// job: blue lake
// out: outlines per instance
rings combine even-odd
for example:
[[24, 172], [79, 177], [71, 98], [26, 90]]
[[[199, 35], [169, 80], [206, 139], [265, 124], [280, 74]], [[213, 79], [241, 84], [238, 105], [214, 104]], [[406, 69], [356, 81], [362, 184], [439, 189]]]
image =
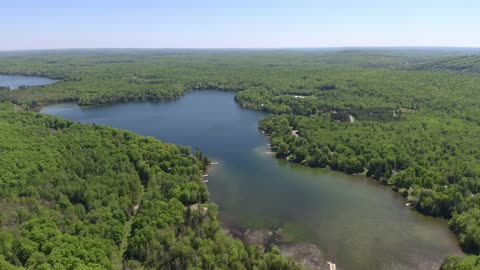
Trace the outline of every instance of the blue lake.
[[266, 154], [268, 140], [258, 130], [258, 120], [266, 116], [262, 113], [244, 109], [234, 102], [234, 94], [215, 91], [190, 92], [175, 102], [141, 102], [89, 107], [80, 107], [74, 104], [64, 104], [48, 106], [41, 112], [85, 123], [103, 124], [132, 131], [147, 136], [152, 136], [166, 142], [198, 147], [212, 159], [219, 162], [208, 173], [208, 187], [213, 201], [219, 205], [220, 219], [226, 226], [237, 226], [254, 229], [276, 227], [282, 229], [282, 236], [292, 242], [307, 242], [316, 245], [328, 260], [334, 261], [339, 269], [436, 269], [446, 255], [460, 252], [455, 238], [448, 228], [445, 220], [423, 216], [407, 207], [403, 198], [386, 187], [362, 176], [353, 176], [324, 169], [316, 169], [289, 163]]
[[0, 86], [10, 88], [10, 90], [14, 90], [17, 89], [22, 86], [39, 86], [51, 84], [52, 84], [58, 81], [57, 80], [41, 77], [32, 76], [10, 75], [1, 75], [0, 73]]

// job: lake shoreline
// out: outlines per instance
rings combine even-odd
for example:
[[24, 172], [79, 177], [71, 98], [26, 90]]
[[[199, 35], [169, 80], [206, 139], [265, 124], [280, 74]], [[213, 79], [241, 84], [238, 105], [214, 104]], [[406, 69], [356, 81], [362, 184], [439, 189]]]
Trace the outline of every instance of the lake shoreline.
[[[250, 208], [249, 204], [251, 203], [236, 199], [234, 194], [240, 194], [240, 196], [245, 196], [255, 202], [255, 198], [249, 198], [254, 193], [268, 194], [263, 191], [263, 187], [259, 188], [255, 182], [250, 182], [249, 177], [253, 176], [252, 180], [257, 181], [256, 176], [251, 175], [239, 182], [235, 182], [232, 188], [235, 188], [236, 185], [245, 185], [249, 193], [243, 194], [241, 190], [231, 194], [227, 192], [225, 195], [221, 195], [222, 191], [219, 186], [223, 185], [221, 179], [229, 178], [231, 174], [224, 175], [229, 166], [235, 166], [229, 158], [218, 154], [218, 149], [222, 149], [222, 154], [225, 150], [235, 156], [238, 151], [244, 151], [249, 152], [249, 146], [245, 146], [241, 142], [230, 145], [233, 137], [229, 139], [229, 136], [224, 135], [223, 132], [233, 132], [233, 136], [237, 136], [238, 132], [244, 132], [248, 131], [248, 135], [239, 135], [243, 139], [249, 136], [258, 137], [262, 139], [255, 139], [254, 147], [261, 146], [257, 143], [265, 144], [270, 138], [261, 135], [258, 129], [258, 120], [265, 117], [265, 113], [259, 114], [253, 113], [258, 111], [246, 108], [241, 108], [237, 102], [228, 99], [227, 97], [231, 97], [234, 93], [223, 94], [212, 91], [191, 91], [181, 99], [177, 100], [178, 104], [186, 104], [185, 106], [190, 107], [193, 103], [197, 108], [198, 106], [201, 113], [189, 112], [191, 113], [184, 115], [190, 122], [193, 116], [210, 121], [208, 117], [217, 117], [214, 115], [219, 115], [217, 111], [211, 109], [211, 107], [219, 106], [222, 108], [227, 108], [233, 106], [244, 114], [249, 114], [258, 115], [253, 118], [259, 118], [254, 122], [249, 120], [248, 127], [244, 125], [231, 120], [231, 116], [227, 117], [225, 124], [226, 123], [230, 123], [226, 126], [220, 125], [217, 123], [205, 124], [205, 120], [200, 121], [196, 120], [188, 125], [194, 124], [195, 128], [190, 129], [195, 131], [194, 137], [191, 137], [182, 129], [177, 130], [182, 133], [172, 133], [185, 138], [186, 139], [180, 139], [175, 136], [171, 137], [167, 131], [162, 129], [149, 129], [143, 130], [136, 128], [136, 125], [131, 126], [122, 124], [122, 123], [126, 123], [128, 117], [132, 117], [133, 114], [127, 112], [127, 115], [122, 115], [126, 112], [121, 108], [128, 108], [128, 110], [133, 110], [133, 108], [142, 108], [142, 111], [148, 110], [147, 115], [149, 117], [156, 115], [154, 118], [149, 119], [138, 115], [139, 118], [132, 118], [132, 124], [136, 124], [139, 123], [139, 119], [145, 122], [152, 123], [159, 123], [168, 119], [176, 123], [182, 123], [182, 122], [184, 111], [181, 110], [174, 113], [168, 113], [164, 112], [160, 109], [161, 113], [157, 115], [158, 112], [157, 107], [173, 108], [184, 105], [180, 105], [172, 106], [172, 103], [168, 102], [151, 102], [147, 101], [143, 102], [134, 102], [122, 103], [117, 105], [107, 106], [89, 106], [88, 108], [74, 103], [70, 103], [72, 110], [63, 110], [68, 108], [68, 106], [62, 109], [61, 107], [57, 108], [53, 107], [49, 112], [43, 112], [66, 118], [72, 121], [76, 121], [86, 123], [94, 123], [108, 125], [123, 129], [127, 129], [145, 136], [153, 136], [162, 141], [167, 142], [172, 144], [191, 145], [198, 147], [207, 154], [212, 157], [212, 160], [220, 161], [221, 165], [216, 170], [212, 164], [207, 167], [203, 174], [209, 174], [208, 179], [209, 180], [208, 187], [209, 192], [214, 195], [211, 200], [220, 206], [219, 213], [220, 211], [222, 217], [224, 214], [231, 215], [233, 210], [235, 212], [237, 207], [244, 208], [244, 211], [249, 212], [253, 211], [255, 216], [258, 209]], [[289, 192], [295, 190], [302, 191], [299, 196], [303, 198], [309, 194], [303, 194], [303, 192], [309, 192], [313, 191], [309, 186], [305, 191], [302, 187], [306, 183], [299, 182], [294, 178], [298, 176], [305, 176], [308, 178], [313, 178], [311, 184], [316, 185], [322, 185], [322, 179], [316, 179], [316, 175], [309, 176], [310, 172], [306, 175], [295, 174], [290, 176], [290, 169], [286, 169], [278, 168], [277, 162], [271, 162], [279, 159], [273, 159], [268, 157], [265, 162], [272, 165], [275, 170], [282, 170], [279, 172], [273, 172], [276, 173], [289, 173], [289, 174], [282, 176], [282, 179], [278, 179], [274, 176], [266, 175], [267, 185], [268, 190], [274, 187], [275, 191], [272, 193], [279, 195], [273, 195], [281, 198], [283, 196], [277, 186], [281, 187], [284, 186], [288, 178], [296, 181], [289, 181]], [[308, 250], [306, 242], [298, 241], [295, 234], [292, 235], [292, 231], [287, 228], [284, 232], [288, 232], [289, 238], [288, 242], [283, 241], [276, 242], [292, 254], [304, 254], [300, 260], [308, 259], [309, 261], [313, 260], [315, 252], [307, 252]], [[315, 246], [325, 248], [327, 254], [329, 259], [332, 258], [336, 262], [340, 263], [349, 269], [351, 269], [352, 263], [344, 260], [346, 259], [332, 250], [329, 243], [320, 243], [315, 239], [311, 239]], [[250, 155], [247, 154], [248, 160], [244, 160], [240, 163], [259, 164], [261, 168], [252, 167], [248, 164], [246, 171], [250, 171], [254, 174], [259, 173], [265, 170], [270, 170], [262, 166], [264, 161], [257, 160]], [[287, 207], [285, 211], [289, 210], [288, 206], [284, 205], [282, 201], [276, 202], [276, 199], [273, 200], [267, 196], [267, 197], [261, 199], [261, 203], [272, 204], [272, 207], [278, 208]], [[311, 211], [307, 208], [316, 207], [317, 201], [313, 201], [314, 204], [300, 206], [304, 203], [297, 205], [303, 209], [299, 214], [303, 215], [304, 210], [306, 215]], [[197, 140], [191, 140], [197, 137], [204, 137], [211, 141], [207, 146], [199, 145]], [[299, 222], [301, 227], [305, 224], [301, 219], [300, 221], [294, 220], [299, 217], [292, 216], [282, 217], [287, 219], [280, 222], [294, 222]], [[335, 233], [335, 231], [329, 231], [336, 228], [326, 228], [320, 225], [317, 227], [321, 229], [316, 233], [325, 234]], [[274, 210], [274, 212], [269, 211], [265, 213], [265, 218], [276, 218], [275, 216], [277, 211], [281, 212], [284, 210]], [[388, 199], [390, 196], [386, 194], [378, 193], [379, 190], [374, 189], [378, 198], [388, 198], [384, 203], [389, 203]], [[88, 112], [94, 112], [98, 110], [100, 118], [87, 118]], [[255, 220], [250, 220], [242, 219], [248, 224], [260, 224]], [[220, 100], [212, 101], [211, 98], [219, 95], [225, 97]], [[325, 174], [315, 168], [311, 173], [314, 174]], [[200, 115], [206, 111], [213, 114], [211, 116], [202, 116]], [[113, 118], [118, 118], [118, 121], [112, 122], [108, 120], [114, 116]], [[323, 216], [322, 210], [318, 210], [317, 214]], [[339, 236], [338, 241], [343, 241], [344, 236]], [[229, 145], [228, 149], [227, 149], [218, 145]], [[168, 129], [169, 125], [162, 124], [162, 127]], [[222, 111], [221, 115], [229, 116], [230, 115]], [[235, 201], [235, 205], [231, 205], [230, 199]], [[160, 133], [152, 133], [154, 130], [160, 130]], [[181, 118], [175, 118], [175, 122], [172, 117], [174, 115]], [[344, 183], [350, 185], [359, 185], [356, 183], [350, 183], [352, 184]], [[363, 192], [358, 190], [354, 192], [358, 194]], [[317, 194], [314, 190], [315, 196], [321, 196], [323, 195]], [[322, 223], [328, 221], [328, 217], [323, 219], [327, 221], [322, 221]], [[264, 228], [261, 226], [252, 226], [256, 228]], [[331, 213], [342, 213], [338, 210]], [[201, 99], [205, 99], [205, 104], [202, 103]], [[205, 134], [200, 130], [205, 128]], [[77, 116], [74, 116], [76, 112], [80, 112]], [[435, 221], [429, 221], [427, 222], [439, 223]], [[350, 175], [342, 172], [342, 175]], [[302, 166], [300, 167], [311, 168], [307, 166]], [[337, 179], [342, 183], [344, 180]], [[186, 124], [181, 124], [178, 126], [183, 126]], [[404, 214], [405, 210], [400, 210]], [[249, 216], [249, 219], [255, 217]], [[228, 182], [233, 180], [227, 179]], [[347, 248], [350, 249], [354, 247], [354, 246]], [[226, 141], [222, 144], [222, 140]], [[336, 185], [332, 181], [332, 185]], [[290, 192], [286, 194], [292, 195]], [[402, 204], [401, 208], [405, 208]], [[437, 228], [436, 224], [433, 228]], [[339, 231], [343, 230], [339, 227]], [[380, 235], [384, 234], [380, 231]], [[329, 237], [335, 238], [333, 235]], [[312, 259], [308, 257], [312, 255]], [[66, 104], [64, 103], [56, 103], [59, 104]], [[235, 164], [239, 165], [236, 161]], [[353, 181], [362, 182], [357, 180]], [[235, 219], [232, 220], [236, 223]], [[194, 99], [191, 97], [197, 97]], [[184, 100], [190, 100], [187, 102]], [[388, 193], [392, 193], [390, 190]], [[411, 216], [409, 213], [407, 216]], [[441, 226], [444, 226], [442, 222]], [[399, 208], [395, 206], [394, 208]], [[264, 224], [269, 224], [268, 222]], [[300, 229], [305, 230], [305, 228]]]
[[[265, 151], [265, 154], [275, 158], [276, 159], [285, 160], [289, 162], [310, 168], [315, 169], [323, 169], [325, 168], [335, 172], [340, 172], [352, 176], [363, 176], [376, 183], [376, 184], [380, 184], [384, 186], [389, 187], [392, 192], [400, 194], [403, 198], [407, 198], [408, 194], [406, 195], [403, 193], [401, 188], [397, 188], [392, 185], [390, 185], [386, 182], [367, 176], [367, 168], [363, 172], [357, 173], [349, 173], [345, 171], [341, 170], [334, 170], [329, 166], [321, 167], [317, 167], [309, 166], [304, 160], [300, 162], [296, 162], [296, 161], [287, 157], [286, 158], [277, 156], [277, 152], [273, 151], [271, 147], [271, 137], [268, 133], [267, 135], [264, 130], [259, 129], [261, 132], [269, 141], [268, 146], [269, 151]], [[405, 206], [409, 207], [419, 213], [425, 216], [443, 219], [444, 220], [449, 220], [449, 219], [442, 217], [429, 216], [419, 211], [415, 208], [415, 203], [406, 200]], [[296, 132], [294, 136], [299, 136]]]
[[313, 244], [305, 242], [293, 242], [284, 240], [282, 236], [282, 228], [272, 228], [252, 229], [244, 228], [230, 224], [222, 223], [222, 228], [226, 234], [231, 235], [231, 236], [240, 240], [245, 244], [256, 246], [260, 246], [267, 249], [273, 245], [277, 246], [283, 256], [291, 258], [296, 262], [311, 270], [329, 270], [328, 261], [324, 256], [320, 248]]

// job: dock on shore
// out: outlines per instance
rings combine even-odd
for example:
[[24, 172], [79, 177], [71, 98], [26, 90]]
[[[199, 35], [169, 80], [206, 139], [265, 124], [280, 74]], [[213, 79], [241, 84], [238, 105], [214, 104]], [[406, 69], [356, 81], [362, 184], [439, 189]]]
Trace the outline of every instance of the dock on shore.
[[329, 264], [330, 270], [336, 270], [336, 265], [334, 263], [327, 261], [328, 266]]

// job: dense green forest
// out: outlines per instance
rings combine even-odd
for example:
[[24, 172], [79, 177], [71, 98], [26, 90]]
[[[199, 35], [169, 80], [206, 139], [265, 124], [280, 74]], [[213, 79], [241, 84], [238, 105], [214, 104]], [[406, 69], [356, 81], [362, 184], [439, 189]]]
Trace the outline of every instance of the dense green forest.
[[407, 68], [417, 70], [423, 70], [454, 71], [458, 73], [470, 74], [474, 74], [478, 76], [480, 73], [480, 56], [476, 55], [467, 55], [459, 57], [449, 57], [422, 62], [412, 65]]
[[[401, 102], [403, 106], [415, 106], [417, 103], [429, 99], [430, 90], [450, 91], [450, 89], [438, 89], [441, 83], [432, 84], [431, 82], [445, 76], [428, 72], [398, 72], [421, 65], [447, 58], [464, 59], [456, 62], [468, 61], [461, 57], [456, 57], [464, 51], [453, 52], [412, 50], [397, 51], [353, 50], [320, 51], [312, 50], [286, 51], [282, 50], [274, 51], [255, 50], [249, 51], [205, 50], [66, 50], [64, 51], [42, 51], [26, 53], [4, 52], [0, 54], [0, 73], [5, 74], [39, 75], [62, 81], [52, 85], [24, 89], [20, 91], [4, 91], [12, 101], [33, 106], [60, 101], [75, 101], [83, 105], [141, 100], [174, 99], [193, 89], [220, 89], [232, 91], [265, 89], [280, 100], [284, 94], [318, 95], [329, 100], [317, 105], [348, 106], [354, 103], [360, 103], [365, 107], [379, 106], [383, 107], [394, 106]], [[276, 112], [282, 112], [282, 107], [265, 104], [266, 108]], [[453, 79], [462, 80], [465, 78], [451, 77]], [[337, 88], [341, 91], [328, 92]], [[408, 96], [402, 92], [409, 90]], [[281, 101], [271, 101], [275, 104]], [[417, 93], [420, 89], [424, 93]]]
[[209, 269], [299, 269], [293, 262], [282, 257], [275, 246], [266, 251], [263, 247], [246, 246], [222, 232], [217, 219], [215, 205], [208, 202], [209, 195], [201, 179], [201, 173], [210, 161], [198, 151], [193, 152], [187, 147], [166, 144], [125, 131], [96, 125], [84, 125], [37, 113], [24, 111], [12, 105], [2, 104], [0, 110], [0, 209], [0, 269]]
[[[205, 89], [237, 91], [236, 100], [241, 106], [273, 113], [260, 122], [260, 129], [270, 136], [272, 148], [279, 157], [313, 167], [325, 167], [353, 174], [365, 174], [401, 193], [421, 213], [450, 219], [450, 228], [456, 235], [463, 250], [469, 254], [465, 259], [448, 256], [441, 269], [480, 269], [480, 217], [480, 106], [480, 70], [480, 52], [473, 50], [422, 50], [418, 49], [380, 50], [345, 49], [341, 50], [241, 51], [218, 50], [109, 50], [14, 52], [0, 54], [0, 73], [38, 75], [62, 80], [55, 84], [12, 91], [0, 89], [0, 98], [19, 107], [35, 109], [48, 103], [70, 101], [84, 105], [141, 100], [177, 99], [187, 91]], [[105, 248], [82, 242], [86, 250], [105, 249], [104, 262], [88, 262], [106, 266], [116, 263], [124, 263], [133, 269], [139, 265], [149, 268], [160, 263], [173, 269], [203, 265], [225, 267], [227, 262], [234, 261], [249, 269], [292, 264], [281, 259], [275, 249], [267, 256], [261, 256], [263, 251], [243, 246], [220, 232], [213, 205], [208, 204], [206, 190], [197, 183], [200, 170], [206, 165], [198, 159], [189, 157], [186, 149], [165, 145], [121, 131], [95, 126], [84, 126], [44, 116], [7, 109], [1, 119], [13, 126], [10, 130], [20, 129], [18, 133], [4, 134], [12, 140], [4, 143], [5, 147], [19, 143], [19, 138], [24, 138], [23, 147], [2, 164], [2, 200], [12, 212], [25, 208], [29, 218], [2, 223], [9, 245], [2, 254], [6, 262], [26, 266], [33, 255], [53, 266], [56, 261], [49, 261], [53, 247], [84, 240], [79, 237], [102, 238]], [[46, 217], [59, 216], [36, 226], [46, 239], [53, 239], [59, 235], [78, 238], [57, 240], [47, 248], [28, 236], [29, 225], [22, 225], [42, 214]], [[111, 186], [114, 191], [109, 199], [94, 191], [89, 198], [77, 198], [79, 188], [86, 195], [88, 179]], [[36, 140], [56, 140], [51, 146], [37, 150], [25, 140], [42, 129], [46, 136], [35, 136]], [[99, 136], [117, 147], [97, 153], [92, 150], [93, 136]], [[19, 252], [18, 241], [25, 238], [31, 242], [29, 257], [5, 252], [12, 246]], [[29, 151], [26, 157], [31, 158], [42, 151], [51, 156], [39, 168], [37, 159], [20, 162], [22, 151]], [[152, 147], [160, 147], [165, 154], [150, 156]], [[62, 147], [61, 159], [49, 152]], [[49, 163], [55, 160], [63, 165], [52, 166], [60, 169], [53, 171]], [[73, 151], [80, 151], [82, 158], [71, 158]], [[93, 220], [104, 225], [88, 229]], [[74, 230], [71, 219], [83, 225]], [[39, 207], [28, 209], [29, 200]], [[26, 122], [26, 127], [18, 127], [18, 121]], [[104, 157], [111, 162], [97, 164]], [[117, 157], [125, 166], [118, 167]], [[211, 254], [228, 254], [217, 258]], [[107, 174], [113, 174], [111, 178], [102, 179]], [[77, 187], [74, 181], [85, 182]], [[118, 156], [110, 152], [117, 148]], [[129, 148], [135, 144], [135, 153]], [[57, 227], [51, 233], [50, 226]]]

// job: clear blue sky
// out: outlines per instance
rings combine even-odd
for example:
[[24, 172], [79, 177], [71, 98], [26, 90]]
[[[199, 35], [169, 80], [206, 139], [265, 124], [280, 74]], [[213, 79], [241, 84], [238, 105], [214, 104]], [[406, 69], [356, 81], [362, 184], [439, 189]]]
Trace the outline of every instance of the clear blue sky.
[[480, 47], [480, 0], [324, 0], [243, 0], [239, 1], [219, 0], [128, 0], [0, 0], [0, 50], [63, 48], [255, 48], [377, 46], [435, 46]]

